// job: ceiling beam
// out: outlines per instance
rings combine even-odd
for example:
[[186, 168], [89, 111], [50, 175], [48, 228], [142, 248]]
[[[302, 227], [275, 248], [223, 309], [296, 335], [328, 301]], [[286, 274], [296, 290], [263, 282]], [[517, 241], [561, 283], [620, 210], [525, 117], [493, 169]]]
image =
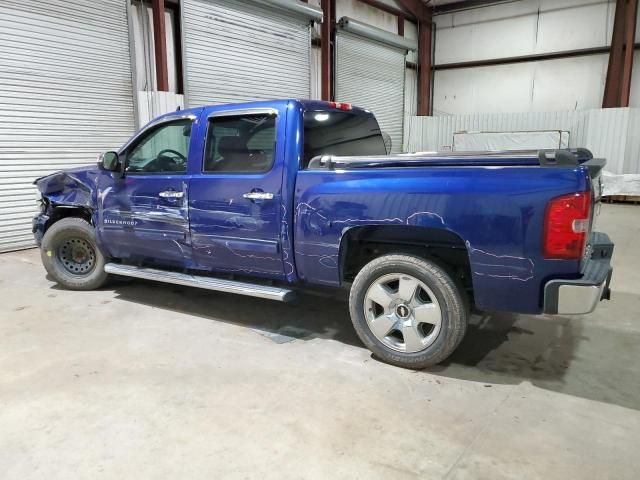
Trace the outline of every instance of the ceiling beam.
[[457, 11], [465, 10], [507, 3], [511, 3], [522, 0], [461, 0], [456, 2], [442, 5], [434, 7], [433, 14], [437, 15], [449, 13]]
[[413, 15], [418, 21], [422, 21], [427, 19], [428, 14], [432, 12], [432, 8], [427, 6], [420, 0], [397, 0], [399, 4]]
[[378, 0], [358, 0], [362, 3], [378, 9], [387, 13], [395, 15], [399, 17], [404, 16], [413, 21], [418, 21], [414, 14], [409, 11], [404, 11], [400, 9], [382, 2]]

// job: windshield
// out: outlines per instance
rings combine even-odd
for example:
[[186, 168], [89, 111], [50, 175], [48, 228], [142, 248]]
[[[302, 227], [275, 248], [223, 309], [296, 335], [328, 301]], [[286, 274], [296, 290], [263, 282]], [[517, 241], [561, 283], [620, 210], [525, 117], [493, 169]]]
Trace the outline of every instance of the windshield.
[[347, 156], [386, 155], [386, 150], [382, 134], [378, 124], [374, 116], [370, 114], [331, 110], [304, 111], [304, 139], [303, 168], [307, 168], [310, 160], [316, 156], [325, 155]]

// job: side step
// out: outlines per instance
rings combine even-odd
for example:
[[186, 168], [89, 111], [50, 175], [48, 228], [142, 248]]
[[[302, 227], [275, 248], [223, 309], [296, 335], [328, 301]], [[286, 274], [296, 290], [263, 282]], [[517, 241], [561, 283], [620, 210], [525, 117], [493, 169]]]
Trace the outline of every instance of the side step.
[[290, 301], [294, 295], [294, 291], [286, 288], [256, 284], [231, 280], [199, 276], [175, 272], [113, 263], [107, 263], [104, 268], [106, 273], [167, 283], [237, 294], [274, 300], [285, 302]]

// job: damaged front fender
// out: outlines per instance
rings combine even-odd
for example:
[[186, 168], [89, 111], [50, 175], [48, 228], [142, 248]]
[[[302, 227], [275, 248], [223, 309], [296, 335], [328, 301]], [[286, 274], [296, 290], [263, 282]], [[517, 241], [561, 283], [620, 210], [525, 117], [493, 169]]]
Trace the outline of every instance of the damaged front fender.
[[86, 219], [91, 222], [96, 204], [97, 178], [100, 172], [96, 167], [82, 167], [58, 172], [39, 178], [33, 182], [42, 194], [42, 212], [33, 219], [32, 230], [37, 244], [40, 245], [45, 232], [55, 221], [68, 216], [78, 216]]
[[37, 179], [34, 183], [38, 188], [44, 198], [53, 206], [73, 206], [93, 209], [96, 204], [96, 180], [99, 170], [95, 167], [83, 167], [59, 172]]

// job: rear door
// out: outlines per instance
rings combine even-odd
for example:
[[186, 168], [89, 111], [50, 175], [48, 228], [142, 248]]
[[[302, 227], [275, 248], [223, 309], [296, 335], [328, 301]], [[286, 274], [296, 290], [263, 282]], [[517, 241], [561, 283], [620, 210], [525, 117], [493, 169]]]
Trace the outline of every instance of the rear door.
[[126, 162], [125, 176], [121, 180], [102, 175], [98, 195], [99, 206], [98, 225], [98, 236], [113, 257], [125, 259], [140, 260], [167, 266], [189, 266], [192, 259], [188, 245], [189, 233], [188, 200], [189, 188], [189, 176], [187, 172], [187, 160], [190, 151], [192, 126], [197, 116], [187, 114], [162, 119], [137, 136], [121, 153], [121, 159]]
[[280, 232], [282, 193], [282, 180], [284, 164], [284, 131], [286, 110], [270, 108], [239, 108], [220, 111], [219, 106], [204, 110], [201, 119], [201, 129], [205, 129], [204, 152], [201, 163], [191, 177], [189, 200], [191, 238], [195, 263], [202, 269], [275, 278], [284, 278]]

